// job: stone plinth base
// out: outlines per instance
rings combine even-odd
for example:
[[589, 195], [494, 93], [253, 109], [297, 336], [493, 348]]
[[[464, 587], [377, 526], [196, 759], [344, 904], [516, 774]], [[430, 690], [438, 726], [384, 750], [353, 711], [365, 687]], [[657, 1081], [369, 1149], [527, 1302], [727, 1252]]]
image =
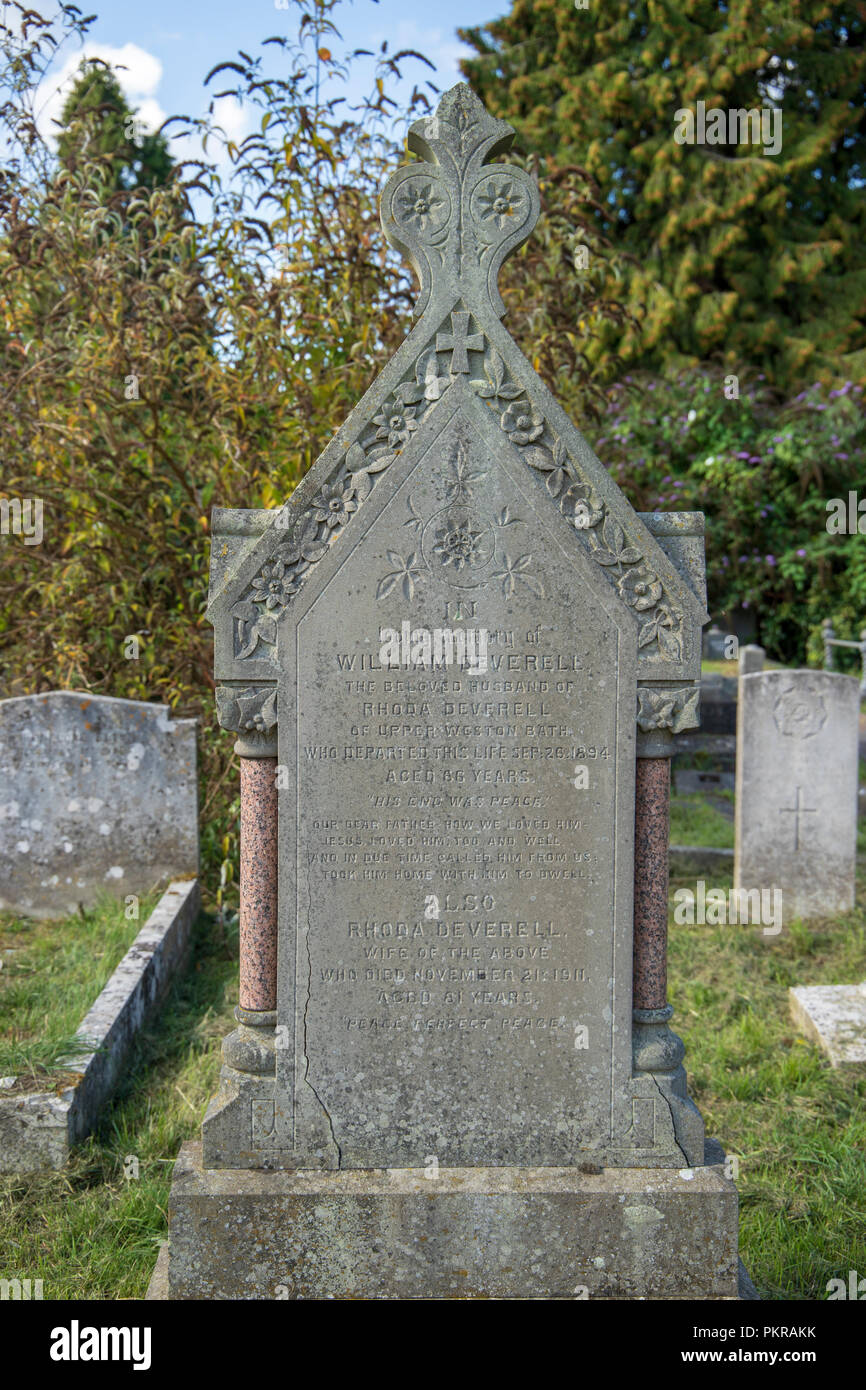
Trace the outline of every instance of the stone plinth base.
[[595, 1173], [559, 1168], [441, 1169], [434, 1179], [419, 1169], [298, 1172], [201, 1169], [201, 1145], [188, 1142], [179, 1153], [171, 1192], [167, 1297], [174, 1299], [510, 1299], [736, 1299], [738, 1295], [738, 1206], [736, 1189], [719, 1164], [680, 1170], [608, 1169]]

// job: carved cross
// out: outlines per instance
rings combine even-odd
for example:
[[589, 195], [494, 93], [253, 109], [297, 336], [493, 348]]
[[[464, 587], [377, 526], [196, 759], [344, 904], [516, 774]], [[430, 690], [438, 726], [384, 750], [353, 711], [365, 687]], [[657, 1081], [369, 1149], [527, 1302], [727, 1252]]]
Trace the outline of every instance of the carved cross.
[[781, 808], [780, 813], [790, 813], [795, 815], [794, 830], [794, 850], [798, 851], [800, 847], [800, 827], [799, 816], [802, 814], [815, 814], [818, 808], [808, 808], [800, 805], [800, 798], [801, 788], [797, 786], [796, 791], [795, 806], [791, 808]]
[[452, 351], [451, 374], [468, 373], [470, 369], [467, 350], [483, 351], [485, 340], [483, 333], [468, 334], [468, 329], [470, 314], [464, 311], [454, 311], [451, 315], [452, 330], [451, 334], [438, 333], [436, 340], [436, 351]]

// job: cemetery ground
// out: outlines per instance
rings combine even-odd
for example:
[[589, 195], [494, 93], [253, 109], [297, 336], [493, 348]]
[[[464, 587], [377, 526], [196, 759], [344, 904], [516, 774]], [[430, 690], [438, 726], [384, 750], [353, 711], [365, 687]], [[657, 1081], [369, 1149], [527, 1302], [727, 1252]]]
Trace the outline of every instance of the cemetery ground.
[[[866, 1077], [832, 1069], [820, 1050], [798, 1038], [788, 1015], [787, 989], [807, 977], [811, 983], [836, 983], [860, 977], [866, 941], [866, 876], [860, 871], [855, 912], [835, 921], [791, 926], [772, 938], [749, 926], [670, 926], [670, 993], [677, 1030], [684, 1039], [691, 1091], [713, 1134], [738, 1161], [741, 1255], [762, 1299], [824, 1301], [828, 1281], [866, 1267], [866, 1237], [860, 1212], [866, 1130]], [[142, 1299], [167, 1228], [167, 1206], [173, 1163], [181, 1143], [198, 1135], [202, 1114], [218, 1080], [221, 1040], [232, 1025], [237, 993], [237, 926], [203, 913], [196, 924], [191, 967], [173, 986], [161, 1016], [138, 1040], [126, 1077], [91, 1138], [78, 1148], [63, 1171], [0, 1179], [0, 1244], [8, 1253], [6, 1274], [43, 1280], [45, 1299]], [[63, 924], [36, 924], [37, 941], [64, 935]], [[712, 885], [727, 888], [730, 882], [715, 874]], [[686, 880], [671, 879], [671, 894]]]
[[124, 904], [106, 894], [97, 906], [73, 919], [33, 919], [0, 912], [0, 1077], [17, 1077], [15, 1090], [40, 1088], [49, 1078], [56, 1079], [57, 1065], [83, 1051], [83, 1040], [75, 1035], [78, 1027], [159, 899], [156, 891], [137, 902], [137, 916], [127, 918]]

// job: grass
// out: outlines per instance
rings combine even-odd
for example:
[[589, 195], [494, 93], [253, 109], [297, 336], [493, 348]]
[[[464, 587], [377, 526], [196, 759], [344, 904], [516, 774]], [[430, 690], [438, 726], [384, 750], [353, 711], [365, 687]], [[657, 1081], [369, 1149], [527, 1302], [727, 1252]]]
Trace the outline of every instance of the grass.
[[[701, 666], [701, 672], [702, 676], [711, 675], [717, 675], [728, 676], [736, 679], [738, 675], [739, 664], [737, 658], [723, 659], [703, 660]], [[782, 663], [765, 659], [764, 670], [771, 670], [784, 669]]]
[[106, 897], [91, 911], [70, 919], [42, 921], [0, 913], [0, 1075], [41, 1077], [53, 1071], [61, 1060], [89, 1050], [75, 1035], [78, 1026], [146, 920], [159, 896], [154, 894], [139, 901], [138, 919], [128, 919], [118, 900]]
[[[819, 1050], [799, 1039], [788, 1017], [787, 990], [792, 983], [851, 983], [866, 975], [866, 893], [860, 884], [857, 911], [838, 921], [795, 926], [769, 938], [753, 928], [670, 927], [670, 998], [675, 1007], [673, 1025], [686, 1042], [690, 1088], [708, 1128], [739, 1161], [742, 1257], [763, 1298], [775, 1300], [823, 1300], [828, 1279], [866, 1272], [866, 1225], [862, 1216], [866, 1171], [866, 1076], [833, 1071]], [[220, 1040], [233, 1026], [232, 1007], [237, 998], [236, 930], [203, 916], [194, 928], [194, 967], [175, 987], [157, 1024], [141, 1036], [121, 1089], [95, 1134], [75, 1152], [64, 1172], [0, 1179], [0, 1276], [43, 1279], [46, 1299], [123, 1299], [143, 1297], [166, 1227], [172, 1165], [182, 1141], [198, 1137], [204, 1109], [218, 1082]]]
[[[734, 824], [702, 794], [697, 793], [693, 795], [671, 796], [670, 843], [676, 845], [697, 845], [716, 848], [734, 848]], [[733, 802], [733, 792], [715, 791], [711, 794], [715, 799]]]
[[74, 1152], [64, 1171], [0, 1178], [0, 1277], [42, 1278], [44, 1299], [142, 1299], [167, 1227], [167, 1202], [173, 1164], [181, 1143], [198, 1136], [204, 1109], [217, 1084], [220, 1061], [219, 1042], [234, 1025], [231, 1008], [237, 1000], [237, 934], [202, 915], [193, 930], [193, 966], [182, 979], [175, 982], [158, 1021], [140, 1035], [114, 1103], [104, 1112], [98, 1130]]
[[[669, 947], [670, 1001], [676, 1008], [672, 1025], [685, 1042], [690, 1093], [704, 1116], [708, 1131], [739, 1159], [740, 1245], [743, 1261], [764, 1299], [824, 1300], [829, 1279], [847, 1276], [850, 1269], [866, 1272], [866, 1223], [863, 1218], [863, 1193], [866, 1186], [866, 1073], [833, 1070], [821, 1051], [799, 1038], [789, 1018], [787, 990], [793, 984], [854, 983], [866, 976], [866, 892], [860, 883], [856, 912], [832, 922], [795, 924], [774, 938], [753, 927], [671, 926]], [[720, 875], [712, 886], [730, 887]]]

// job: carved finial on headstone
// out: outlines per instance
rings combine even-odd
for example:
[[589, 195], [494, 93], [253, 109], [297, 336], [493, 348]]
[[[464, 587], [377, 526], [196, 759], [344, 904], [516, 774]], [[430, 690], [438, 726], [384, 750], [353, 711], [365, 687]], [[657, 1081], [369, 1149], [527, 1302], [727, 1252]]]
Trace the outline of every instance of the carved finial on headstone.
[[423, 118], [410, 127], [407, 144], [423, 160], [400, 168], [385, 185], [381, 206], [382, 225], [389, 242], [409, 259], [420, 280], [416, 313], [425, 311], [440, 284], [453, 301], [455, 285], [466, 302], [491, 308], [499, 319], [505, 311], [496, 283], [504, 258], [529, 238], [539, 214], [539, 196], [534, 182], [521, 168], [485, 162], [510, 148], [515, 130], [505, 122], [491, 117], [467, 84], [458, 84], [444, 95], [434, 116]]

